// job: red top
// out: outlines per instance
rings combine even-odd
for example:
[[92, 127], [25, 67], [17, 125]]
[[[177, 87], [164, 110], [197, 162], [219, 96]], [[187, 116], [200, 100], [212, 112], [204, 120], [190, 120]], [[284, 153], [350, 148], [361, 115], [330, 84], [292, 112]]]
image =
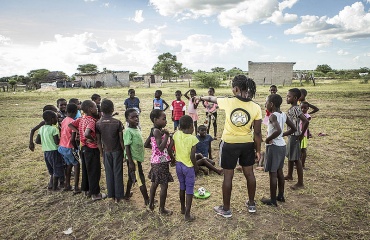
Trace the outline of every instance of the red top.
[[75, 120], [71, 123], [72, 125], [79, 129], [80, 141], [82, 146], [86, 146], [90, 148], [98, 148], [96, 141], [94, 142], [87, 142], [87, 138], [84, 135], [86, 129], [90, 129], [91, 131], [91, 135], [95, 140], [96, 138], [96, 134], [95, 127], [96, 119], [91, 116], [86, 116], [86, 115], [81, 118], [79, 118]]
[[173, 116], [174, 120], [179, 120], [184, 114], [184, 112], [186, 108], [185, 102], [181, 100], [180, 101], [174, 100], [172, 103], [170, 108], [173, 112]]
[[69, 117], [67, 117], [62, 121], [61, 125], [61, 129], [59, 146], [61, 146], [67, 148], [73, 148], [73, 146], [70, 142], [71, 135], [73, 130], [68, 127], [69, 123], [70, 123], [74, 121], [73, 118]]

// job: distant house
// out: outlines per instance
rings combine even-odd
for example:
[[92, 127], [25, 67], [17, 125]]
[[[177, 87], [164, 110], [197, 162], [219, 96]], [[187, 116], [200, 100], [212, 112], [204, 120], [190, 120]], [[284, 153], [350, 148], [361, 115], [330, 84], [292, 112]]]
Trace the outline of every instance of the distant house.
[[292, 83], [293, 73], [293, 67], [295, 64], [295, 62], [256, 62], [248, 61], [248, 67], [249, 77], [253, 79], [257, 85], [265, 85], [263, 84], [272, 85], [270, 84], [279, 85], [289, 85]]
[[163, 77], [159, 75], [147, 74], [142, 76], [144, 77], [144, 82], [147, 83], [161, 83], [161, 81], [163, 78]]
[[80, 82], [81, 83], [81, 87], [87, 88], [112, 87], [128, 87], [130, 86], [129, 79], [129, 71], [111, 71], [113, 72], [91, 73], [87, 73], [75, 74], [76, 80]]

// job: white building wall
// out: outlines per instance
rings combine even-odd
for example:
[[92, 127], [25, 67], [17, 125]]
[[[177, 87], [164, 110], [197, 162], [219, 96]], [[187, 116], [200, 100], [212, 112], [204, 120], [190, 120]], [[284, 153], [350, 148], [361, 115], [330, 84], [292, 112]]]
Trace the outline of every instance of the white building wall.
[[256, 62], [248, 61], [248, 67], [249, 77], [253, 79], [257, 85], [273, 85], [271, 84], [278, 85], [289, 85], [292, 83], [293, 73], [293, 67], [296, 62]]

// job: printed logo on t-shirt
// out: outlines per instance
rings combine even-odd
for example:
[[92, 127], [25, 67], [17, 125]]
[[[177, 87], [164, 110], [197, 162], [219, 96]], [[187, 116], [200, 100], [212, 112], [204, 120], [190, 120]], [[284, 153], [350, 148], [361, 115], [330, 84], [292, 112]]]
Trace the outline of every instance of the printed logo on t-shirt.
[[246, 110], [241, 108], [236, 108], [238, 109], [233, 110], [230, 116], [230, 119], [233, 124], [237, 127], [241, 127], [247, 124], [250, 120], [250, 115]]

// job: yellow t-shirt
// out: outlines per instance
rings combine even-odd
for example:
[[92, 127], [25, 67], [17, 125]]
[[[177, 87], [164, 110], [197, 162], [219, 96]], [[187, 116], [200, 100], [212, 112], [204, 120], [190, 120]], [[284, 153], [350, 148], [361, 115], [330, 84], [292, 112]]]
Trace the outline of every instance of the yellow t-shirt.
[[199, 141], [194, 135], [190, 134], [186, 134], [179, 130], [178, 132], [177, 130], [173, 136], [173, 138], [175, 145], [176, 157], [176, 161], [181, 162], [186, 166], [189, 167], [193, 167], [193, 164], [190, 157], [192, 147], [196, 145]]
[[221, 139], [228, 143], [242, 143], [253, 142], [253, 137], [251, 129], [254, 121], [262, 119], [262, 115], [260, 106], [256, 103], [252, 101], [246, 101], [246, 99], [238, 97], [231, 97], [229, 98], [226, 97], [222, 98], [217, 98], [217, 101], [219, 108], [225, 110], [225, 124], [223, 133]]

